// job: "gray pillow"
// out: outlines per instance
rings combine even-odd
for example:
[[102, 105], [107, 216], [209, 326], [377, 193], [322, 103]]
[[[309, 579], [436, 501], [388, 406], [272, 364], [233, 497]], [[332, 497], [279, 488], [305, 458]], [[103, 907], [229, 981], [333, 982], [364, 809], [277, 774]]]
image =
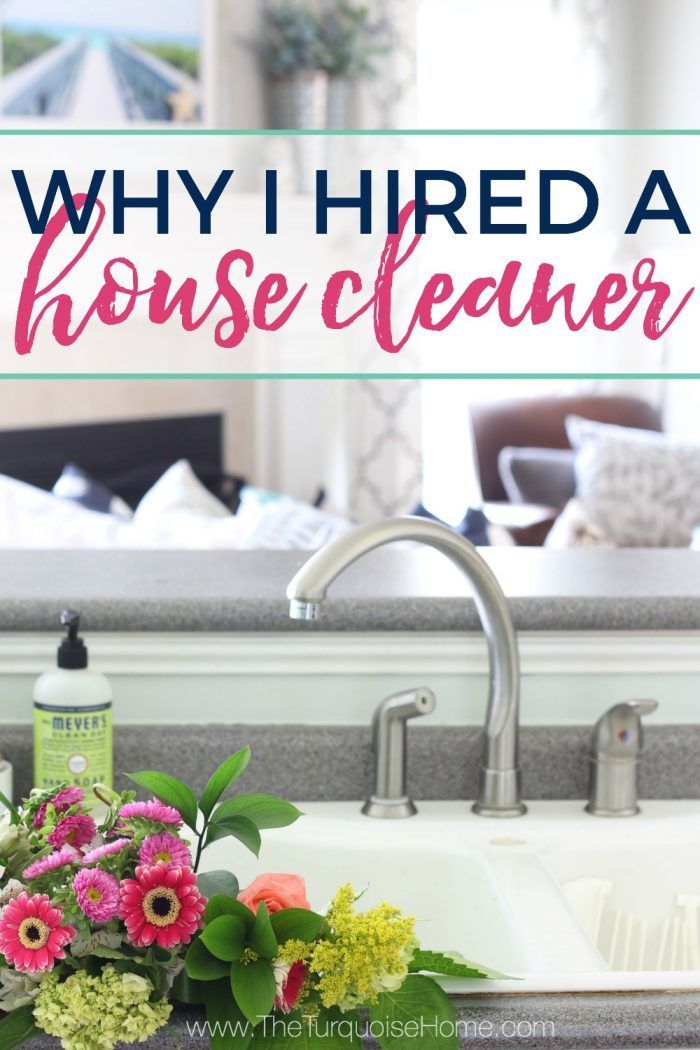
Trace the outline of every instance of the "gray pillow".
[[576, 453], [575, 469], [578, 495], [588, 517], [619, 546], [636, 547], [686, 547], [690, 544], [693, 528], [700, 523], [700, 444], [654, 432], [597, 423], [577, 417], [569, 417], [566, 422], [567, 433]]
[[538, 504], [556, 508], [562, 507], [575, 493], [575, 453], [569, 449], [528, 448], [507, 446], [499, 452], [498, 469], [502, 483], [510, 502]]

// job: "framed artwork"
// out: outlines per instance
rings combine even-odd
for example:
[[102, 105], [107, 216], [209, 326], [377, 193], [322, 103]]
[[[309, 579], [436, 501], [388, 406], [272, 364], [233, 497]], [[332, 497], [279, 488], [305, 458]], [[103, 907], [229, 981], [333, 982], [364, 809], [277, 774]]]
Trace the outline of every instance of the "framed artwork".
[[204, 121], [204, 6], [209, 0], [69, 0], [0, 0], [0, 110], [6, 118], [52, 119], [81, 126], [113, 127], [134, 122], [195, 124]]

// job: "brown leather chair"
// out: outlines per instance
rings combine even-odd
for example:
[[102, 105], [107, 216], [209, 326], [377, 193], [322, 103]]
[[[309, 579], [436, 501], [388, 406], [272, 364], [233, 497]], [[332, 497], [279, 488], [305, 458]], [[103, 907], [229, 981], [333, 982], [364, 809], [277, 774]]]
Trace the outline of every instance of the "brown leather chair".
[[510, 504], [499, 471], [499, 453], [506, 447], [561, 449], [571, 449], [564, 422], [569, 415], [576, 415], [598, 422], [655, 431], [662, 430], [660, 414], [653, 406], [636, 398], [592, 395], [513, 399], [472, 405], [470, 409], [476, 457], [487, 517], [507, 527], [519, 544], [540, 546], [561, 508], [527, 507]]

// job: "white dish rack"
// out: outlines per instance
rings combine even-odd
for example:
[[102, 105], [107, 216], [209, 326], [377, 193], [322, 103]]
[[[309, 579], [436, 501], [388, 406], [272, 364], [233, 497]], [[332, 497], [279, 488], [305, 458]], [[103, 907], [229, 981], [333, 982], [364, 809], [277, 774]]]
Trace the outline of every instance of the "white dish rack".
[[678, 893], [669, 905], [669, 914], [662, 919], [654, 921], [613, 905], [609, 900], [615, 888], [613, 882], [601, 878], [583, 877], [562, 884], [562, 889], [569, 904], [588, 936], [612, 971], [700, 971], [700, 894]]

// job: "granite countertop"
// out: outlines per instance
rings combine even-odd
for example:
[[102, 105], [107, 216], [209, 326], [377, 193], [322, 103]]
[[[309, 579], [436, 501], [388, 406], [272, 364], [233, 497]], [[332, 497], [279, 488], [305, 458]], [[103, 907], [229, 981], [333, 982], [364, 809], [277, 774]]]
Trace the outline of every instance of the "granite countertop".
[[[311, 625], [290, 621], [284, 595], [290, 578], [309, 556], [307, 552], [21, 551], [0, 551], [0, 630], [55, 630], [57, 610], [71, 604], [81, 609], [86, 627], [93, 631], [425, 631], [478, 630], [479, 623], [468, 585], [457, 569], [433, 550], [413, 548], [377, 550], [349, 569], [333, 585], [319, 621]], [[499, 579], [510, 602], [517, 630], [690, 630], [700, 628], [700, 553], [686, 550], [579, 550], [551, 551], [538, 548], [487, 548], [482, 552]]]
[[[700, 992], [654, 993], [635, 993], [576, 995], [572, 994], [507, 996], [476, 995], [455, 997], [461, 1050], [485, 1050], [508, 1047], [521, 1047], [531, 1050], [606, 1050], [613, 1047], [622, 1050], [639, 1047], [666, 1048], [697, 1047], [700, 1043]], [[151, 1050], [183, 1050], [187, 1047], [204, 1047], [208, 1045], [195, 1026], [203, 1022], [203, 1014], [192, 1010], [176, 1009], [167, 1027], [145, 1044]], [[25, 1045], [33, 1050], [55, 1050], [58, 1042], [41, 1035]], [[379, 1046], [373, 1039], [363, 1040], [363, 1045], [374, 1050]]]

